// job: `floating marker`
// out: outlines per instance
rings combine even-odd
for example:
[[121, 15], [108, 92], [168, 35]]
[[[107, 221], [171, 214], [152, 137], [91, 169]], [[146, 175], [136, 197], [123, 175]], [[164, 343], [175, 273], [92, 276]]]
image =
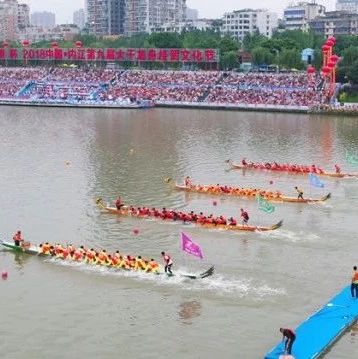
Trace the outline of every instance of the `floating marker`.
[[217, 206], [217, 201], [213, 201], [213, 206]]
[[133, 234], [138, 235], [139, 233], [139, 229], [138, 228], [134, 228], [133, 230]]
[[2, 271], [2, 279], [5, 280], [6, 280], [8, 276], [8, 272], [6, 271]]
[[272, 185], [273, 183], [272, 179], [271, 181], [270, 179], [269, 184]]

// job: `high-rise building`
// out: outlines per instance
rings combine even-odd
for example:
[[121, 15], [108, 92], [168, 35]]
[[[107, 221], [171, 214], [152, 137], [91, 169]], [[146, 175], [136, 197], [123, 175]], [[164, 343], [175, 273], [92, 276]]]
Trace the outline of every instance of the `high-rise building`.
[[108, 32], [110, 35], [114, 35], [123, 34], [124, 32], [125, 10], [125, 0], [109, 0], [109, 27]]
[[55, 27], [56, 23], [55, 18], [55, 14], [50, 12], [44, 11], [42, 12], [35, 12], [31, 14], [31, 25], [36, 26], [42, 27], [50, 29]]
[[185, 21], [186, 17], [186, 0], [126, 0], [125, 11], [124, 32], [128, 35], [132, 35], [138, 33], [150, 32], [152, 28], [158, 27], [166, 23], [177, 23]]
[[28, 5], [26, 4], [18, 4], [18, 29], [21, 30], [22, 30], [30, 26], [30, 9]]
[[73, 14], [73, 24], [78, 25], [76, 26], [80, 29], [83, 29], [85, 25], [85, 13], [84, 9], [78, 9], [80, 10], [76, 10]]
[[327, 38], [331, 36], [344, 35], [358, 35], [358, 14], [344, 11], [334, 11], [330, 12], [326, 12], [325, 16], [314, 18], [316, 19], [311, 20], [309, 24], [311, 29], [316, 33], [324, 36]]
[[97, 35], [107, 35], [109, 32], [109, 0], [87, 0], [86, 4], [87, 22], [90, 33]]
[[199, 16], [199, 11], [196, 9], [192, 9], [187, 7], [186, 10], [186, 19], [189, 20], [197, 20]]
[[86, 11], [85, 9], [86, 17], [86, 22], [89, 29], [90, 33], [97, 35], [116, 35], [124, 33], [124, 18], [125, 4], [127, 0], [86, 0]]
[[276, 13], [268, 11], [267, 9], [244, 9], [230, 12], [224, 14], [223, 19], [223, 23], [221, 29], [222, 33], [227, 34], [236, 39], [242, 41], [246, 34], [254, 34], [256, 31], [265, 36], [270, 37], [272, 36], [273, 32], [278, 26], [278, 17]]
[[0, 2], [0, 40], [17, 40], [18, 24], [18, 4], [16, 0], [5, 0]]
[[339, 11], [346, 11], [352, 13], [358, 13], [358, 0], [337, 0], [336, 5], [336, 10]]
[[315, 1], [311, 2], [300, 2], [294, 5], [294, 4], [290, 5], [284, 9], [284, 16], [285, 28], [288, 30], [298, 30], [307, 31], [309, 28], [309, 21], [319, 16], [323, 16], [325, 12], [325, 7], [316, 3]]

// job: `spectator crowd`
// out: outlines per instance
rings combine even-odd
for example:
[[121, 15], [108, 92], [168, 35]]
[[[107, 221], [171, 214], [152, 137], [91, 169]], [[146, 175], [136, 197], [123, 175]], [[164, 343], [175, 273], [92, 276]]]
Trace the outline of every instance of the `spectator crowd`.
[[308, 78], [306, 73], [245, 73], [210, 71], [174, 71], [122, 70], [95, 68], [30, 67], [20, 67], [16, 68], [0, 68], [0, 100], [29, 101], [34, 102], [106, 105], [108, 104], [137, 103], [148, 100], [154, 104], [197, 104], [213, 106], [244, 106], [248, 105], [293, 106], [306, 108], [318, 106], [325, 102], [322, 92], [319, 88], [319, 84], [322, 80], [318, 76], [313, 79]]

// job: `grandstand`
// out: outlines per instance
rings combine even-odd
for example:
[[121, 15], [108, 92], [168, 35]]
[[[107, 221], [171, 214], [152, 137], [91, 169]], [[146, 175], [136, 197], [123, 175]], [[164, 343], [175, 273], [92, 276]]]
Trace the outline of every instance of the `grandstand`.
[[307, 110], [311, 107], [316, 107], [327, 102], [321, 86], [322, 80], [318, 74], [313, 81], [308, 81], [306, 73], [245, 73], [210, 71], [159, 71], [137, 70], [121, 70], [93, 68], [17, 67], [12, 68], [0, 68], [0, 101], [5, 102], [41, 104], [73, 105], [118, 106], [145, 101], [158, 105], [225, 107], [225, 106], [241, 108], [253, 106], [267, 108], [267, 106], [294, 107]]

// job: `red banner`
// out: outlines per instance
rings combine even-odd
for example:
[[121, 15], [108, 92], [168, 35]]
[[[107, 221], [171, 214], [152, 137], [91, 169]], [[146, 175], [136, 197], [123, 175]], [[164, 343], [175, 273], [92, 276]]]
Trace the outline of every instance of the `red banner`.
[[130, 62], [163, 62], [214, 63], [219, 62], [219, 51], [216, 49], [169, 49], [147, 48], [66, 48], [0, 48], [0, 60], [9, 60], [42, 61], [40, 60], [49, 61], [53, 60], [60, 61], [96, 61], [119, 62], [129, 61]]

